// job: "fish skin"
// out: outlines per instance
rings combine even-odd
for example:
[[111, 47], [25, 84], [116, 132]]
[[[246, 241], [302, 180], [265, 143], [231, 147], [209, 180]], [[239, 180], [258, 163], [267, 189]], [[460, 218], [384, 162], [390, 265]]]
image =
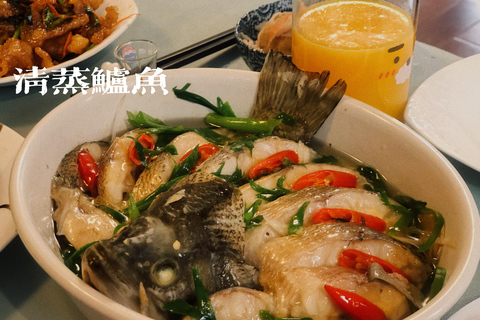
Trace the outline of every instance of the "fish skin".
[[280, 53], [271, 51], [268, 54], [260, 74], [253, 111], [253, 118], [265, 120], [273, 119], [279, 114], [283, 112], [296, 119], [296, 124], [292, 126], [282, 122], [273, 131], [274, 135], [296, 141], [308, 142], [314, 135], [342, 98], [346, 90], [346, 83], [340, 79], [324, 93], [325, 88], [329, 79], [329, 70], [321, 73], [301, 71]]
[[[82, 272], [85, 281], [107, 296], [134, 310], [149, 310], [149, 316], [159, 319], [167, 319], [167, 315], [160, 309], [164, 304], [177, 299], [191, 301], [194, 297], [192, 269], [197, 264], [206, 289], [210, 293], [234, 286], [258, 287], [258, 275], [256, 269], [243, 263], [244, 228], [243, 215], [243, 202], [239, 190], [226, 181], [210, 174], [200, 172], [182, 180], [168, 191], [158, 196], [146, 212], [130, 223], [111, 239], [94, 244], [84, 252], [82, 263]], [[176, 271], [176, 278], [171, 285], [165, 286], [160, 285], [155, 275], [156, 268], [166, 264]], [[139, 304], [139, 289], [140, 283], [144, 286], [149, 305], [143, 308]]]

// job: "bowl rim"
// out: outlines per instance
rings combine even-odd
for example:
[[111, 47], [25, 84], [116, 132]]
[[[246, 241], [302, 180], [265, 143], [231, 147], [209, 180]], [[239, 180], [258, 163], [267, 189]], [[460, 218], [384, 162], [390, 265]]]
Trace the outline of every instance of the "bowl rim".
[[[50, 248], [38, 229], [25, 213], [28, 212], [25, 204], [21, 196], [22, 184], [21, 186], [22, 168], [25, 163], [32, 140], [42, 128], [48, 124], [50, 118], [63, 111], [67, 107], [69, 99], [53, 109], [43, 118], [38, 123], [27, 136], [19, 151], [15, 160], [10, 178], [10, 204], [19, 235], [27, 250], [48, 275], [70, 294], [84, 304], [105, 315], [121, 318], [150, 319], [114, 301], [89, 286], [71, 272], [58, 258]], [[464, 293], [475, 274], [480, 258], [480, 250], [475, 250], [480, 244], [480, 232], [480, 220], [478, 209], [472, 194], [462, 177], [446, 157], [442, 154], [426, 140], [407, 126], [372, 107], [349, 97], [345, 97], [345, 103], [356, 101], [360, 107], [354, 107], [371, 113], [382, 121], [394, 125], [399, 130], [407, 131], [428, 149], [436, 155], [450, 175], [454, 178], [465, 197], [465, 203], [470, 210], [469, 220], [472, 227], [472, 240], [468, 249], [468, 256], [464, 265], [458, 267], [458, 278], [447, 283], [446, 291], [429, 302], [428, 306], [432, 305], [431, 309], [423, 308], [406, 318], [405, 320], [420, 316], [425, 317], [439, 318], [449, 310]], [[177, 70], [166, 70], [167, 75], [171, 73], [212, 73], [219, 76], [236, 77], [258, 77], [258, 72], [242, 70], [206, 68], [186, 68]], [[82, 99], [82, 95], [76, 95], [70, 99]], [[132, 79], [135, 76], [128, 76]]]

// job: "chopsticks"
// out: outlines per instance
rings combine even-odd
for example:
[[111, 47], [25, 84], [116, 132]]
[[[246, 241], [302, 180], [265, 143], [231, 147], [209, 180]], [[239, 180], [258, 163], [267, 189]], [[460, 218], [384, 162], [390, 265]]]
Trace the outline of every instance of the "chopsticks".
[[235, 36], [235, 28], [232, 28], [216, 35], [167, 55], [158, 59], [157, 62], [157, 67], [164, 69], [168, 69], [179, 68], [190, 63], [223, 49], [233, 45], [236, 43]]

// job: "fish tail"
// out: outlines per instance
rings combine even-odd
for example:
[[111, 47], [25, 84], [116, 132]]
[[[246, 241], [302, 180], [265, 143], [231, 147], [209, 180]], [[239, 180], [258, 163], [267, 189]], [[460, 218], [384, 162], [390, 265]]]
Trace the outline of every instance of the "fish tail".
[[300, 70], [289, 60], [279, 52], [269, 52], [260, 75], [254, 107], [253, 118], [267, 120], [286, 115], [294, 119], [294, 124], [285, 121], [276, 127], [273, 134], [285, 138], [298, 141], [308, 142], [320, 127], [342, 98], [347, 87], [343, 80], [339, 80], [329, 90], [325, 91], [330, 75], [330, 71], [316, 72], [307, 72]]

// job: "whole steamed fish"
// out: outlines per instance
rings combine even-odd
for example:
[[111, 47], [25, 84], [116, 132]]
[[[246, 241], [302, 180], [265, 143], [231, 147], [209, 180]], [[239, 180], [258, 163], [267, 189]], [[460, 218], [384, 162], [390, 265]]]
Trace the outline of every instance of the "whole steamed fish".
[[178, 182], [168, 191], [157, 197], [148, 210], [116, 234], [113, 238], [96, 243], [85, 251], [82, 261], [83, 279], [105, 295], [130, 308], [157, 319], [167, 319], [167, 314], [161, 309], [166, 303], [179, 299], [190, 301], [195, 298], [192, 271], [193, 266], [197, 266], [207, 291], [211, 293], [234, 286], [257, 287], [258, 276], [256, 269], [243, 263], [244, 229], [243, 215], [244, 205], [239, 190], [226, 181], [208, 173], [196, 173]]

